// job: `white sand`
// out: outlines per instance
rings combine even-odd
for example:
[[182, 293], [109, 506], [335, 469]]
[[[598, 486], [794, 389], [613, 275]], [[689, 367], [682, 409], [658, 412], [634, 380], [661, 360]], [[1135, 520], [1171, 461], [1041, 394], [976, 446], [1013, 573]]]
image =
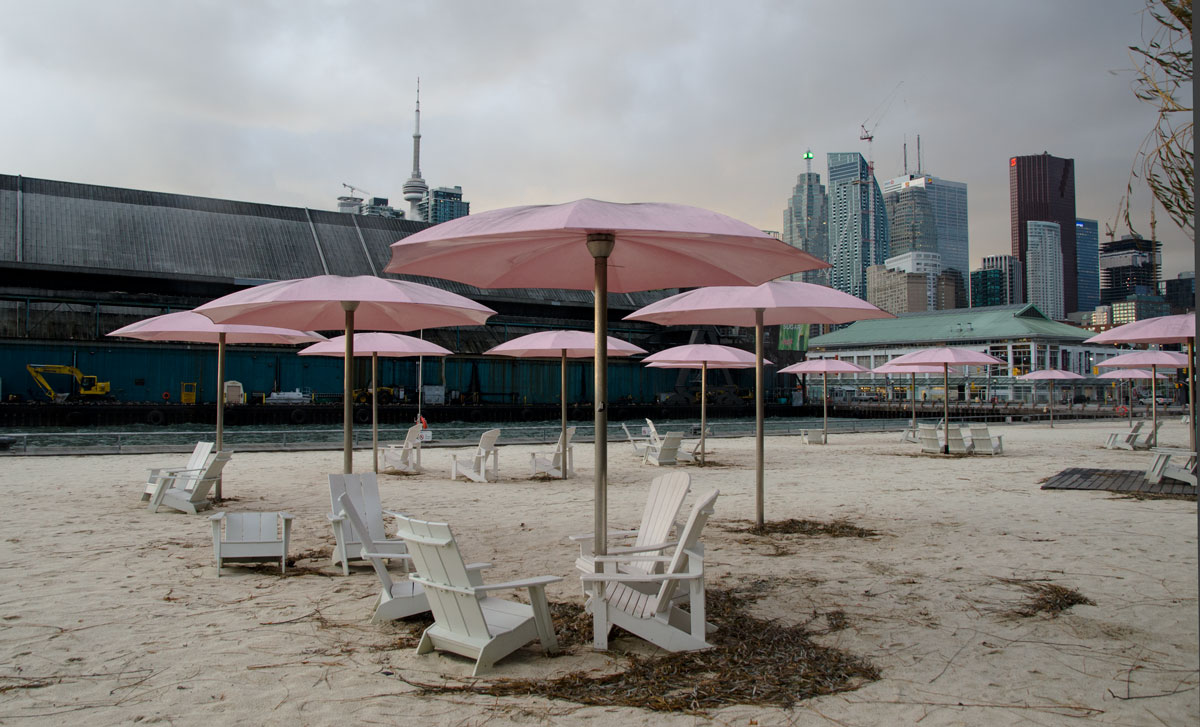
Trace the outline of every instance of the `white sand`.
[[[841, 609], [850, 626], [819, 639], [872, 660], [884, 676], [857, 690], [799, 703], [793, 710], [739, 706], [718, 711], [715, 720], [728, 724], [948, 725], [1195, 724], [1198, 700], [1197, 507], [1191, 501], [1130, 499], [1103, 492], [1042, 491], [1039, 481], [1068, 467], [1143, 469], [1148, 455], [1098, 447], [1112, 424], [1061, 424], [1057, 427], [992, 427], [1006, 438], [1004, 457], [926, 458], [892, 434], [834, 435], [830, 446], [805, 446], [796, 437], [767, 439], [767, 518], [845, 519], [884, 534], [871, 539], [789, 537], [792, 554], [775, 558], [768, 543], [723, 528], [753, 516], [753, 439], [715, 440], [717, 468], [689, 468], [695, 493], [720, 488], [716, 515], [705, 533], [712, 584], [770, 579], [779, 586], [752, 610], [792, 623]], [[379, 584], [368, 567], [344, 577], [322, 561], [323, 574], [283, 578], [233, 566], [216, 578], [207, 517], [147, 512], [138, 499], [147, 469], [184, 460], [185, 455], [161, 455], [0, 458], [3, 546], [0, 550], [0, 722], [98, 725], [161, 722], [176, 724], [480, 724], [494, 719], [521, 724], [698, 724], [704, 719], [632, 709], [605, 709], [539, 699], [417, 696], [388, 670], [421, 682], [470, 674], [470, 661], [390, 647], [406, 628], [368, 623]], [[448, 481], [449, 450], [426, 450], [424, 477], [380, 476], [385, 507], [452, 523], [467, 559], [492, 561], [489, 581], [549, 573], [567, 577], [548, 591], [552, 599], [581, 601], [568, 534], [590, 531], [592, 448], [577, 446], [579, 477], [566, 483], [526, 480], [529, 446], [505, 447], [501, 453], [502, 482], [486, 485]], [[341, 452], [237, 454], [225, 471], [229, 510], [287, 510], [295, 515], [292, 555], [332, 544], [326, 473], [340, 470]], [[641, 467], [626, 443], [610, 449], [610, 524], [635, 526], [654, 467]], [[1026, 595], [1000, 578], [1042, 579], [1078, 590], [1097, 605], [1075, 607], [1058, 617], [1004, 618]], [[551, 660], [529, 647], [498, 663], [494, 675], [528, 677], [607, 667], [614, 656], [586, 651]], [[1171, 422], [1163, 430], [1163, 444], [1185, 445], [1186, 430]], [[648, 652], [643, 643], [626, 636], [613, 644]], [[369, 470], [370, 452], [360, 452], [355, 467]]]

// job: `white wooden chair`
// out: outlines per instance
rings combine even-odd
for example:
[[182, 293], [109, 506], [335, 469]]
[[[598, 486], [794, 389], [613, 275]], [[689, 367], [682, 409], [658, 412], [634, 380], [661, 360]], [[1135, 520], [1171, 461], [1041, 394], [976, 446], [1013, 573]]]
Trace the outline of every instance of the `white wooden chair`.
[[[590, 594], [585, 606], [593, 615], [594, 648], [607, 649], [609, 627], [616, 625], [668, 651], [689, 651], [709, 648], [706, 638], [709, 626], [705, 619], [705, 599], [703, 549], [700, 538], [703, 528], [713, 511], [718, 492], [714, 490], [695, 504], [671, 555], [654, 556], [640, 555], [618, 555], [596, 556], [594, 561], [602, 567], [601, 573], [586, 574], [581, 577]], [[663, 573], [620, 572], [622, 562], [628, 567], [643, 559], [664, 564]], [[652, 593], [644, 590], [647, 585], [658, 586]]]
[[918, 424], [918, 435], [922, 453], [929, 453], [938, 454], [942, 453], [942, 446], [938, 432], [934, 425], [926, 424]]
[[[382, 588], [371, 621], [380, 622], [404, 618], [428, 611], [429, 605], [422, 586], [408, 578], [398, 581], [393, 580], [385, 564], [385, 559], [402, 559], [405, 564], [405, 572], [408, 572], [412, 556], [373, 552], [374, 542], [363, 543], [358, 556], [370, 562], [381, 583]], [[369, 528], [348, 494], [344, 493], [339, 498], [339, 515], [344, 516], [356, 532], [369, 532]]]
[[[336, 566], [340, 564], [344, 575], [349, 575], [349, 560], [362, 560], [358, 553], [369, 542], [371, 551], [385, 558], [407, 558], [407, 550], [403, 541], [398, 539], [388, 539], [386, 535], [377, 478], [374, 473], [358, 474], [332, 474], [328, 476], [332, 512], [326, 516], [334, 530], [335, 546], [332, 555], [332, 563]], [[358, 529], [343, 513], [340, 498], [346, 494], [367, 526], [366, 532]]]
[[910, 443], [916, 443], [920, 441], [919, 436], [918, 427], [910, 424], [903, 430], [901, 440], [903, 442]]
[[1157, 484], [1165, 477], [1197, 486], [1196, 466], [1197, 456], [1195, 451], [1177, 448], [1163, 447], [1156, 447], [1152, 450], [1154, 456], [1146, 472], [1145, 478], [1148, 484]]
[[[448, 524], [398, 517], [398, 534], [407, 541], [417, 573], [409, 578], [424, 587], [435, 622], [423, 634], [417, 649], [417, 654], [425, 654], [435, 649], [454, 653], [477, 660], [471, 676], [476, 676], [502, 658], [536, 639], [548, 655], [557, 652], [557, 643], [545, 593], [545, 585], [563, 580], [557, 576], [543, 576], [495, 584], [482, 584], [472, 577], [464, 561]], [[521, 589], [528, 590], [529, 605], [490, 596], [491, 591]]]
[[207, 466], [192, 480], [188, 480], [191, 484], [191, 489], [184, 489], [183, 477], [192, 475], [191, 471], [181, 471], [175, 476], [162, 477], [158, 482], [147, 509], [155, 514], [161, 506], [196, 515], [199, 510], [207, 509], [212, 503], [208, 499], [208, 493], [220, 477], [224, 466], [232, 456], [232, 450], [223, 450], [216, 453]]
[[801, 439], [804, 444], [827, 444], [825, 430], [805, 429], [801, 431]]
[[214, 442], [198, 441], [186, 465], [179, 467], [156, 468], [150, 470], [145, 488], [141, 498], [142, 502], [150, 500], [160, 480], [167, 478], [175, 478], [173, 486], [182, 489], [191, 489], [200, 474], [207, 466], [214, 446]]
[[[469, 455], [452, 455], [451, 477], [454, 481], [460, 474], [467, 478], [476, 482], [486, 482], [498, 480], [498, 449], [495, 444], [501, 434], [501, 429], [493, 429], [484, 432], [475, 451]], [[487, 460], [492, 458], [492, 469], [487, 469]]]
[[677, 456], [682, 436], [679, 432], [669, 432], [657, 445], [653, 444], [648, 445], [646, 452], [643, 457], [643, 464], [652, 464], [656, 466], [677, 465]]
[[987, 423], [970, 423], [971, 443], [974, 453], [981, 454], [998, 455], [1003, 453], [1003, 435], [991, 435]]
[[[610, 540], [634, 538], [632, 546], [609, 546], [609, 555], [661, 554], [664, 549], [672, 548], [675, 544], [669, 538], [680, 509], [690, 489], [690, 476], [687, 472], [677, 471], [657, 476], [652, 480], [638, 529], [609, 531], [608, 536]], [[594, 533], [568, 536], [571, 541], [578, 543], [580, 552], [575, 564], [582, 575], [596, 572], [593, 554]], [[623, 572], [648, 573], [661, 569], [661, 564], [654, 561], [636, 561], [619, 566]]]
[[257, 562], [279, 560], [282, 575], [286, 570], [286, 561], [293, 515], [285, 512], [220, 512], [210, 516], [218, 578], [224, 561]]
[[[573, 447], [571, 441], [576, 431], [576, 427], [570, 427], [566, 430], [565, 453], [564, 448], [563, 434], [560, 433], [554, 453], [531, 453], [531, 477], [542, 473], [548, 474], [555, 478], [563, 479], [576, 475], [573, 466]], [[564, 461], [566, 467], [565, 474], [563, 468]]]
[[645, 418], [648, 433], [647, 442], [649, 446], [658, 446], [662, 444], [662, 439], [659, 435], [653, 421], [648, 418]]
[[961, 428], [957, 426], [951, 426], [946, 430], [948, 450], [949, 454], [969, 454], [973, 453], [973, 446], [965, 440]]
[[422, 472], [421, 461], [421, 439], [422, 425], [418, 422], [407, 430], [405, 438], [401, 444], [394, 444], [379, 450], [385, 471], [393, 471], [408, 474], [418, 474]]
[[629, 442], [632, 446], [636, 456], [640, 457], [644, 456], [648, 442], [648, 437], [642, 436], [635, 437], [629, 430], [626, 424], [622, 423], [621, 425]]
[[1105, 446], [1108, 449], [1133, 449], [1133, 443], [1145, 423], [1143, 419], [1133, 423], [1133, 426], [1126, 430], [1109, 431]]
[[1164, 422], [1160, 419], [1148, 430], [1144, 430], [1135, 435], [1130, 442], [1130, 448], [1134, 450], [1147, 450], [1157, 445], [1157, 435]]

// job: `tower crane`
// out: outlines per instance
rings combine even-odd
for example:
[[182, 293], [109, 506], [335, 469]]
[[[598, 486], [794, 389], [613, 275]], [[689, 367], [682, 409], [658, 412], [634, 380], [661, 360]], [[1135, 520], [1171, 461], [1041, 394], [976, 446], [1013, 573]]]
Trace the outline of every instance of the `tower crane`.
[[872, 265], [883, 261], [877, 259], [876, 248], [876, 225], [875, 216], [873, 147], [874, 131], [889, 109], [903, 81], [901, 80], [866, 119], [860, 125], [860, 140], [868, 142], [868, 153], [867, 157], [868, 167], [867, 191], [868, 205], [868, 228], [866, 242], [869, 257]]
[[357, 196], [358, 192], [364, 193], [368, 197], [374, 196], [370, 192], [360, 187], [356, 187], [352, 185], [343, 182], [342, 186], [350, 190], [351, 194]]

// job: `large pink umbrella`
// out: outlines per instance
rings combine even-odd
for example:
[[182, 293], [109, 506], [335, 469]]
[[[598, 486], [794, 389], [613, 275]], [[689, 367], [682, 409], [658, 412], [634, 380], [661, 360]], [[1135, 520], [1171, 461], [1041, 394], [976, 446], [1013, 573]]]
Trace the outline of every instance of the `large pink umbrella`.
[[779, 373], [789, 373], [798, 375], [812, 373], [821, 373], [823, 377], [823, 432], [822, 443], [827, 443], [828, 433], [828, 374], [836, 375], [862, 373], [867, 373], [868, 369], [851, 362], [837, 359], [818, 358], [820, 359], [811, 359], [780, 369]]
[[[651, 367], [672, 368], [699, 368], [701, 372], [701, 400], [700, 467], [706, 466], [707, 397], [707, 372], [710, 367], [731, 369], [750, 368], [756, 365], [754, 353], [731, 347], [712, 344], [687, 344], [663, 350], [645, 358], [642, 362]], [[768, 361], [763, 363], [773, 365]]]
[[890, 361], [872, 369], [872, 372], [887, 375], [898, 373], [906, 373], [910, 375], [910, 399], [912, 414], [912, 421], [911, 426], [915, 432], [917, 424], [917, 415], [915, 395], [915, 378], [917, 374], [935, 374], [943, 372], [942, 367], [933, 365], [894, 367]]
[[1152, 373], [1151, 371], [1142, 369], [1126, 369], [1118, 368], [1099, 375], [1095, 378], [1110, 380], [1129, 380], [1128, 400], [1130, 404], [1127, 408], [1128, 419], [1132, 427], [1133, 409], [1133, 380], [1147, 380], [1166, 379], [1166, 375]]
[[[1170, 368], [1188, 368], [1188, 356], [1180, 352], [1153, 350], [1145, 351], [1136, 351], [1119, 355], [1098, 363], [1097, 367], [1116, 368], [1142, 368], [1149, 366], [1152, 374], [1156, 374], [1159, 367]], [[1157, 407], [1156, 378], [1151, 377], [1151, 405], [1153, 433], [1150, 440], [1157, 445]]]
[[[554, 330], [531, 333], [506, 342], [490, 349], [484, 354], [536, 358], [560, 357], [561, 441], [566, 442], [567, 418], [567, 358], [590, 358], [594, 356], [595, 335], [591, 332], [574, 330]], [[610, 356], [627, 356], [647, 353], [644, 349], [608, 335], [606, 353]], [[562, 478], [567, 479], [567, 467], [562, 467]]]
[[[941, 364], [944, 381], [944, 419], [947, 430], [950, 425], [948, 401], [949, 395], [948, 374], [951, 367], [1003, 364], [1002, 360], [988, 354], [964, 348], [952, 347], [936, 347], [920, 350], [899, 356], [888, 362], [891, 366], [902, 367], [917, 365]], [[948, 453], [948, 436], [947, 441], [943, 446], [943, 453]]]
[[[323, 336], [313, 332], [264, 326], [216, 324], [208, 317], [192, 311], [181, 311], [153, 317], [120, 328], [106, 335], [150, 341], [175, 341], [217, 344], [217, 394], [215, 447], [219, 451], [223, 449], [223, 441], [225, 398], [225, 365], [227, 344], [296, 344], [324, 340]], [[215, 485], [214, 497], [222, 500], [222, 482], [219, 478]]]
[[707, 210], [676, 204], [652, 203], [621, 204], [585, 199], [558, 205], [516, 207], [471, 215], [436, 225], [394, 243], [387, 272], [432, 275], [488, 288], [545, 287], [594, 290], [595, 412], [595, 554], [607, 554], [607, 345], [608, 292], [628, 292], [687, 286], [756, 284], [790, 273], [829, 267], [828, 263], [784, 243], [743, 222]]
[[195, 310], [220, 323], [243, 323], [272, 324], [311, 330], [344, 330], [344, 454], [343, 472], [352, 473], [353, 404], [352, 400], [353, 334], [356, 329], [399, 331], [460, 325], [467, 326], [482, 325], [495, 311], [459, 295], [426, 285], [371, 276], [323, 276], [274, 282], [236, 292], [200, 306]]
[[1195, 387], [1196, 383], [1196, 354], [1195, 345], [1196, 331], [1195, 312], [1184, 314], [1158, 317], [1137, 321], [1113, 328], [1089, 339], [1084, 343], [1187, 344], [1188, 377], [1189, 435], [1190, 448], [1194, 451], [1196, 447], [1196, 415]]
[[1083, 376], [1073, 372], [1057, 369], [1043, 369], [1032, 371], [1016, 378], [1020, 380], [1045, 380], [1049, 381], [1049, 417], [1050, 428], [1054, 427], [1054, 395], [1053, 397], [1054, 383], [1057, 380], [1073, 380], [1086, 378]]
[[[895, 316], [851, 295], [820, 285], [799, 282], [775, 280], [754, 287], [740, 286], [724, 286], [701, 288], [676, 295], [645, 307], [628, 316], [625, 320], [644, 320], [666, 325], [683, 325], [706, 324], [755, 327], [756, 337], [756, 442], [756, 522], [760, 527], [764, 521], [764, 401], [763, 397], [764, 375], [762, 364], [765, 325], [805, 323], [833, 324], [873, 318], [891, 318]], [[772, 277], [784, 274], [780, 269]]]
[[[373, 471], [378, 474], [378, 356], [393, 357], [442, 356], [452, 355], [453, 351], [416, 337], [393, 333], [369, 332], [354, 334], [352, 348], [356, 356], [371, 356], [372, 432]], [[346, 354], [344, 335], [302, 349], [298, 354], [303, 356], [314, 355], [340, 357]]]

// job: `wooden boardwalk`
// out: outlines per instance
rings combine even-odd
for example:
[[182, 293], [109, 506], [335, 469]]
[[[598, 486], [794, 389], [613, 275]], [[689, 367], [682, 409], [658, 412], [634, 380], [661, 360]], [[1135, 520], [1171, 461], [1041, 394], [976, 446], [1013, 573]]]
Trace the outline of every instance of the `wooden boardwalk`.
[[1157, 484], [1147, 484], [1144, 470], [1119, 470], [1076, 468], [1069, 468], [1051, 477], [1042, 485], [1042, 489], [1083, 490], [1100, 490], [1127, 493], [1135, 493], [1196, 496], [1196, 488], [1188, 484], [1165, 478]]

